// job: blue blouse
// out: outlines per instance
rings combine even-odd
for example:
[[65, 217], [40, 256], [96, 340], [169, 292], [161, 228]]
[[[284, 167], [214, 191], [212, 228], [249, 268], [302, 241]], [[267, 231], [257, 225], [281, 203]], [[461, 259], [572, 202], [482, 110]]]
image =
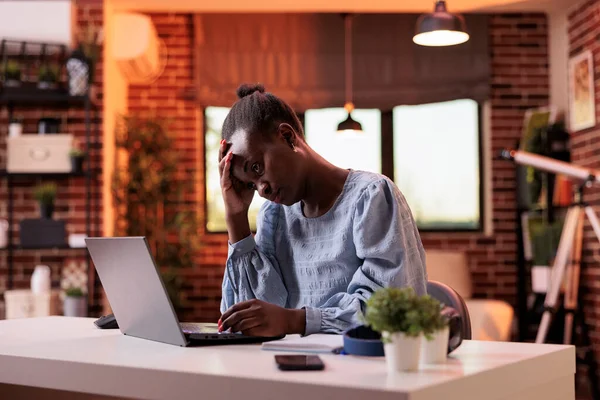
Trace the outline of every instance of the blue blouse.
[[308, 218], [303, 215], [300, 202], [288, 207], [267, 201], [258, 213], [256, 236], [250, 235], [236, 243], [230, 244], [222, 288], [221, 313], [236, 303], [255, 298], [287, 308], [304, 308], [306, 312], [305, 335], [316, 333], [340, 333], [361, 323], [359, 316], [364, 310], [366, 301], [375, 290], [384, 287], [413, 287], [418, 294], [425, 294], [427, 277], [424, 251], [416, 224], [404, 197], [394, 183], [388, 177], [368, 172], [351, 170], [340, 195], [330, 210], [320, 217]]

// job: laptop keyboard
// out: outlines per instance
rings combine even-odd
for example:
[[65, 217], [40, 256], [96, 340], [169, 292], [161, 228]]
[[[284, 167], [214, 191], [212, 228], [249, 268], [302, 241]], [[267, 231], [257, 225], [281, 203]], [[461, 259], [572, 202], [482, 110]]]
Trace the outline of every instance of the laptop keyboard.
[[224, 332], [219, 332], [217, 326], [212, 327], [205, 324], [189, 323], [180, 323], [180, 326], [183, 332], [188, 335], [197, 334], [202, 334], [205, 339], [237, 339], [242, 335], [238, 333]]
[[217, 329], [213, 332], [209, 332], [209, 329], [205, 326], [201, 324], [191, 323], [180, 323], [180, 326], [185, 333], [218, 333]]

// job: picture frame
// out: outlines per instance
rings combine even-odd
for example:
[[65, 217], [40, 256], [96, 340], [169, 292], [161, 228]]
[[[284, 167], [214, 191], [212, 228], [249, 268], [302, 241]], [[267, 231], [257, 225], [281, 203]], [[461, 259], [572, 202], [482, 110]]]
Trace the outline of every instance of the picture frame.
[[593, 127], [596, 125], [596, 116], [595, 97], [593, 57], [592, 52], [588, 50], [570, 58], [568, 67], [569, 107], [569, 129], [574, 132]]

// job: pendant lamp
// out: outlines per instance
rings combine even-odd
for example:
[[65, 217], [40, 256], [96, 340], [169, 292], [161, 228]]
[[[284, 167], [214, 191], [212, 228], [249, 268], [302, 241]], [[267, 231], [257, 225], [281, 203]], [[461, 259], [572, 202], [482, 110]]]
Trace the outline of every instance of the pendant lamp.
[[362, 133], [362, 127], [360, 123], [352, 118], [351, 114], [354, 109], [354, 106], [352, 100], [352, 39], [351, 35], [352, 25], [352, 16], [349, 14], [343, 14], [345, 26], [345, 97], [346, 99], [344, 107], [348, 115], [346, 119], [338, 124], [337, 132], [349, 132]]
[[415, 36], [413, 38], [413, 42], [419, 45], [426, 46], [450, 46], [460, 44], [469, 40], [469, 35], [466, 30], [466, 26], [463, 16], [452, 14], [447, 12], [446, 3], [444, 0], [437, 0], [435, 6], [435, 11], [432, 13], [422, 15], [417, 19]]

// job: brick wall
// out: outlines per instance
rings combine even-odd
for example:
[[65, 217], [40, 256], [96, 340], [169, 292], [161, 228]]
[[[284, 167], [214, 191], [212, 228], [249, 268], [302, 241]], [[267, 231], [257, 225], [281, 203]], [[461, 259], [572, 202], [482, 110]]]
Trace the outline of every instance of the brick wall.
[[[14, 272], [13, 276], [14, 288], [29, 288], [30, 278], [36, 264], [44, 264], [51, 267], [53, 287], [59, 287], [62, 266], [72, 261], [82, 263], [85, 259], [85, 252], [81, 250], [45, 250], [41, 251], [19, 250], [14, 253]], [[85, 233], [85, 203], [86, 195], [84, 178], [78, 177], [55, 181], [58, 185], [58, 193], [55, 210], [54, 218], [66, 221], [67, 233]], [[36, 108], [23, 108], [15, 107], [14, 114], [24, 118], [24, 133], [37, 133], [37, 120], [45, 116], [62, 118], [62, 126], [65, 132], [74, 134], [77, 139], [85, 140], [85, 115], [82, 107], [61, 108], [48, 106]], [[14, 183], [14, 223], [11, 230], [14, 242], [18, 244], [18, 222], [24, 218], [39, 218], [37, 205], [32, 196], [32, 189], [41, 179], [19, 179]], [[91, 22], [101, 27], [103, 18], [102, 1], [87, 0], [78, 3], [76, 21], [80, 28]], [[98, 124], [92, 127], [92, 168], [101, 171], [102, 145], [101, 100], [96, 106]], [[92, 232], [101, 232], [101, 218], [102, 208], [100, 191], [103, 176], [99, 174], [92, 183], [92, 201], [93, 207]], [[8, 130], [8, 110], [3, 106], [0, 110], [0, 168], [4, 169], [6, 164], [6, 138]], [[4, 291], [7, 286], [8, 263], [7, 250], [1, 249], [0, 254], [0, 318], [4, 318]], [[6, 177], [0, 179], [0, 218], [8, 219], [8, 190]], [[100, 60], [96, 70], [96, 86], [98, 96], [102, 97], [102, 64]], [[97, 313], [97, 306], [92, 309]]]
[[[494, 15], [491, 19], [490, 37], [492, 61], [492, 153], [497, 154], [503, 147], [513, 147], [520, 136], [525, 109], [548, 104], [548, 64], [546, 16], [540, 14]], [[493, 160], [492, 165], [492, 189], [494, 233], [490, 238], [479, 234], [425, 233], [423, 237], [425, 247], [462, 250], [467, 251], [475, 281], [475, 296], [503, 298], [515, 305], [516, 289], [515, 260], [516, 256], [514, 170], [512, 163]], [[191, 146], [200, 146], [200, 158], [203, 153], [201, 136], [196, 137], [196, 129], [201, 129], [201, 117], [190, 104], [176, 98], [176, 91], [192, 84], [192, 49], [190, 37], [193, 31], [191, 16], [183, 15], [152, 15], [159, 35], [166, 41], [170, 57], [165, 73], [152, 86], [134, 86], [130, 87], [129, 106], [132, 112], [150, 112], [165, 116], [176, 116], [178, 124], [171, 130], [182, 139], [182, 148], [190, 165], [199, 160], [201, 168], [204, 159], [196, 160]], [[187, 297], [191, 304], [186, 318], [213, 320], [217, 318], [223, 267], [226, 256], [226, 235], [204, 235], [205, 245], [201, 253], [198, 266], [186, 272]], [[203, 173], [201, 169], [198, 172], [202, 186]], [[204, 210], [202, 198], [197, 209]]]
[[[575, 56], [587, 50], [592, 50], [594, 65], [594, 87], [596, 95], [596, 120], [600, 121], [599, 105], [600, 81], [596, 70], [600, 64], [600, 50], [597, 37], [600, 33], [600, 1], [593, 0], [581, 2], [569, 12], [568, 19], [569, 51], [570, 56]], [[597, 345], [600, 341], [600, 250], [600, 246], [587, 219], [584, 231], [583, 254], [583, 266], [580, 279], [584, 302], [584, 310], [590, 330], [591, 341], [595, 344], [596, 359], [600, 361], [600, 349]], [[600, 143], [598, 139], [600, 132], [597, 123], [595, 127], [576, 132], [571, 132], [572, 142], [572, 159], [574, 164], [592, 168], [600, 169]], [[585, 200], [592, 205], [596, 213], [600, 214], [600, 189], [596, 187], [585, 190]]]

